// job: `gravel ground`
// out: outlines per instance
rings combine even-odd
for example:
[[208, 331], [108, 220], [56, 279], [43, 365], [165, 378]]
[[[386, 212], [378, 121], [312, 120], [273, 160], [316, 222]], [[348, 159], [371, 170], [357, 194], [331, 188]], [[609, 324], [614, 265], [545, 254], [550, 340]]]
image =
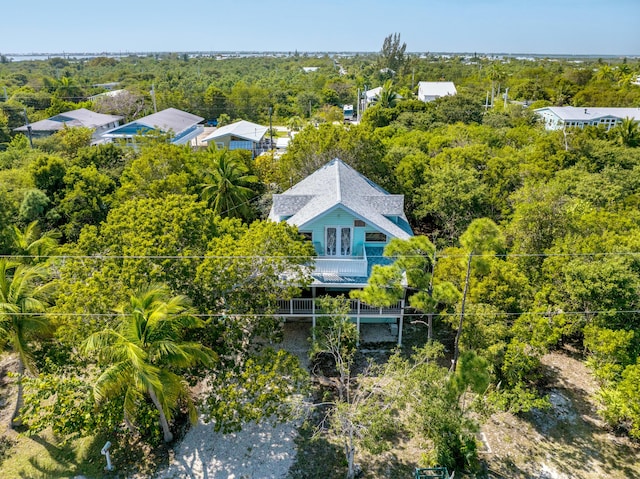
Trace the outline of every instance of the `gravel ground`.
[[[238, 433], [224, 434], [216, 433], [211, 425], [204, 424], [200, 419], [197, 425], [191, 428], [180, 443], [176, 446], [174, 457], [167, 468], [156, 475], [156, 479], [284, 479], [296, 457], [295, 441], [298, 427], [298, 423], [287, 423], [274, 425], [266, 423], [259, 424], [249, 423]], [[310, 323], [286, 323], [283, 341], [279, 346], [298, 356], [304, 366], [309, 367], [308, 355]], [[368, 325], [362, 329], [362, 342], [375, 341], [395, 341], [386, 325]]]
[[279, 424], [274, 426], [267, 423], [258, 424], [252, 423], [246, 424], [242, 431], [237, 433], [223, 434], [214, 432], [212, 426], [199, 421], [197, 425], [191, 428], [175, 450], [175, 456], [168, 468], [156, 475], [156, 479], [281, 479], [285, 478], [295, 458], [296, 453], [294, 441], [297, 435], [297, 425], [290, 423]]

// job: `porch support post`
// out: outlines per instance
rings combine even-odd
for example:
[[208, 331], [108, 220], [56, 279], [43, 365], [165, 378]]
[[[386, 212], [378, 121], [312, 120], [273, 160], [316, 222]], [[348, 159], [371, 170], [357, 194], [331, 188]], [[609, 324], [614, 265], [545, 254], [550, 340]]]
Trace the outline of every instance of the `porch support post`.
[[316, 322], [315, 305], [316, 303], [315, 294], [313, 299], [312, 297], [312, 340], [315, 344], [316, 337], [315, 334]]
[[361, 300], [357, 298], [357, 314], [356, 316], [357, 330], [358, 335], [357, 342], [358, 347], [360, 343], [360, 323], [361, 317], [360, 319], [361, 311]]
[[405, 301], [403, 298], [401, 301], [401, 308], [399, 321], [398, 336], [398, 341], [397, 345], [400, 346], [402, 345], [403, 320], [404, 313]]

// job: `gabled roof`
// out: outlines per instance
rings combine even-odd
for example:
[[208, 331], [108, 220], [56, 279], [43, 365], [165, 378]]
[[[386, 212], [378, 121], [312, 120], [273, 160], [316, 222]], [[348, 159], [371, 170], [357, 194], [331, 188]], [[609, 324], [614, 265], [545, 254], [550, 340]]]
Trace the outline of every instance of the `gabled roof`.
[[440, 97], [457, 94], [457, 90], [453, 82], [448, 81], [444, 82], [427, 82], [421, 81], [418, 85], [418, 96], [421, 100], [426, 97], [432, 97], [430, 96]]
[[[276, 221], [283, 217], [287, 217], [287, 223], [303, 228], [312, 221], [338, 208], [342, 208], [392, 237], [406, 239], [412, 236], [404, 211], [404, 196], [390, 194], [339, 159], [334, 159], [285, 192], [273, 196], [273, 203], [269, 218]], [[388, 217], [398, 217], [398, 224]]]
[[533, 110], [539, 114], [545, 111], [549, 111], [559, 118], [564, 121], [593, 121], [602, 118], [613, 117], [622, 119], [628, 117], [640, 122], [640, 108], [627, 108], [605, 107], [580, 107], [567, 106], [563, 107], [546, 107]]
[[111, 130], [107, 131], [103, 136], [110, 137], [127, 137], [132, 136], [140, 132], [145, 132], [151, 130], [158, 130], [164, 133], [172, 131], [176, 137], [186, 130], [194, 126], [205, 119], [204, 118], [173, 108], [169, 108], [159, 112], [143, 117]]
[[368, 90], [365, 92], [365, 96], [368, 101], [371, 101], [375, 99], [379, 96], [381, 91], [382, 91], [382, 86], [380, 86], [375, 88]]
[[[32, 123], [30, 125], [32, 131], [57, 131], [62, 130], [65, 126], [70, 127], [85, 127], [95, 129], [114, 122], [121, 120], [123, 116], [110, 115], [98, 113], [82, 108], [80, 109], [59, 114], [47, 119]], [[28, 131], [27, 125], [13, 129], [16, 131]]]
[[268, 127], [257, 124], [244, 120], [239, 121], [219, 128], [201, 141], [206, 142], [227, 136], [235, 136], [249, 141], [260, 142], [268, 130]]

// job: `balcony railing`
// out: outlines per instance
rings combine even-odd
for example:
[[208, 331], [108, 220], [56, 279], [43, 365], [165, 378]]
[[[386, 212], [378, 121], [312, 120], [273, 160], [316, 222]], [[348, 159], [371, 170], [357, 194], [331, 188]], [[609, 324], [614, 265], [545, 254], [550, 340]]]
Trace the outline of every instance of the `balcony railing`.
[[[312, 298], [296, 298], [291, 300], [278, 300], [278, 308], [276, 314], [286, 317], [309, 317], [321, 315], [316, 299]], [[358, 316], [363, 317], [398, 317], [402, 315], [403, 308], [401, 300], [396, 304], [389, 307], [377, 307], [371, 306], [356, 299], [350, 299], [349, 315], [354, 317]]]
[[319, 256], [315, 257], [315, 273], [320, 274], [334, 274], [342, 276], [366, 277], [368, 269], [368, 262], [365, 248], [359, 248], [363, 251], [361, 256]]

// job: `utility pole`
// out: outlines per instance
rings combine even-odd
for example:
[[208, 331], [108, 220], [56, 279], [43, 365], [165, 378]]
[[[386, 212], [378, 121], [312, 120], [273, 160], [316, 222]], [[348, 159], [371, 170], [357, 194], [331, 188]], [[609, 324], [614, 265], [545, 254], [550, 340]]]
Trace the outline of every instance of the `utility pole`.
[[270, 149], [273, 150], [273, 138], [272, 119], [272, 115], [273, 109], [270, 105], [269, 110], [269, 121], [270, 141]]
[[152, 84], [151, 93], [154, 110], [154, 113], [157, 113], [157, 108], [155, 92], [154, 84]]
[[7, 88], [8, 87], [4, 86], [4, 94], [5, 102], [7, 102], [8, 101]]
[[32, 133], [32, 129], [30, 124], [29, 123], [27, 115], [26, 108], [24, 108], [23, 111], [24, 116], [25, 120], [25, 124], [27, 129], [29, 142], [30, 144], [31, 149], [33, 149]]

